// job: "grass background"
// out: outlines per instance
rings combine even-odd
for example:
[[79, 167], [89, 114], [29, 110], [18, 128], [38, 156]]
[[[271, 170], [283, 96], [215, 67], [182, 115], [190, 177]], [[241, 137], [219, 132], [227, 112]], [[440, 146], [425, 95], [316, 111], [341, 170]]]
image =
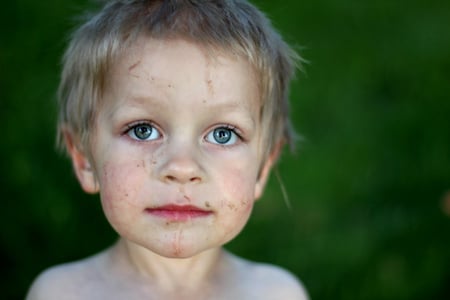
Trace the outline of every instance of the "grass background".
[[[290, 211], [284, 204], [280, 185], [273, 175], [265, 195], [256, 205], [254, 215], [244, 232], [227, 247], [246, 258], [283, 265], [301, 278], [313, 299], [375, 299], [379, 300], [450, 299], [450, 2], [433, 0], [363, 1], [350, 0], [284, 1], [253, 1], [265, 12], [290, 43], [301, 48], [301, 54], [310, 62], [291, 87], [292, 111], [296, 128], [304, 138], [296, 155], [284, 154], [277, 168], [293, 207]], [[73, 17], [91, 5], [84, 0], [48, 0], [42, 1], [18, 0], [3, 3], [0, 12], [0, 119], [2, 123], [0, 155], [0, 187], [2, 196], [0, 214], [0, 288], [3, 299], [23, 299], [29, 284], [40, 271], [52, 265], [81, 258], [103, 249], [114, 241], [115, 235], [103, 217], [97, 197], [83, 194], [73, 176], [69, 162], [54, 150], [55, 120], [54, 102], [60, 67], [59, 63], [67, 35], [73, 24]]]

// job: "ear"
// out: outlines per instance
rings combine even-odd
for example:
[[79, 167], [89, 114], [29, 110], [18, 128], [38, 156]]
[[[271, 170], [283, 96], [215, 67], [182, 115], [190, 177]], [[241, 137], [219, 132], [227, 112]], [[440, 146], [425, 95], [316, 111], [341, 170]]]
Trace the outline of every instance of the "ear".
[[272, 151], [264, 163], [260, 172], [259, 177], [255, 185], [254, 197], [256, 201], [258, 199], [261, 197], [273, 166], [277, 160], [279, 156], [283, 143], [279, 142], [280, 143], [277, 143]]
[[72, 134], [66, 131], [64, 134], [64, 140], [72, 162], [75, 173], [80, 184], [82, 188], [85, 192], [93, 194], [98, 192], [99, 190], [98, 182], [97, 182], [94, 169], [91, 165], [90, 161], [88, 157], [84, 151], [82, 151], [78, 141]]

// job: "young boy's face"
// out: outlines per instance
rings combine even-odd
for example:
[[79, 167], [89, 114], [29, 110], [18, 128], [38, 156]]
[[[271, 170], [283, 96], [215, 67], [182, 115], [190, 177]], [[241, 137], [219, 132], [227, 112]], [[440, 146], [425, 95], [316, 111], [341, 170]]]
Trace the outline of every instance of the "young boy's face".
[[234, 237], [244, 226], [251, 212], [254, 200], [261, 195], [271, 163], [261, 161], [260, 98], [256, 77], [253, 70], [247, 62], [237, 57], [225, 55], [213, 58], [209, 57], [203, 49], [191, 43], [179, 40], [166, 41], [152, 40], [141, 40], [113, 67], [103, 99], [104, 103], [99, 109], [91, 142], [91, 162], [84, 154], [69, 146], [78, 177], [84, 189], [89, 192], [100, 192], [102, 205], [108, 220], [122, 237], [165, 257], [189, 257], [213, 247], [219, 247]]

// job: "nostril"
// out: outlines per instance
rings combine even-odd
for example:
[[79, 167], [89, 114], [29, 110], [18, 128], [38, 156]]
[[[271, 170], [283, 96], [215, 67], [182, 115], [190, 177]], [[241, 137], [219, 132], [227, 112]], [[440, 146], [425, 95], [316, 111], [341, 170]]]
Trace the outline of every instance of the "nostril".
[[190, 182], [196, 183], [194, 182], [200, 182], [200, 180], [201, 182], [200, 177], [193, 177], [190, 179]]
[[169, 181], [174, 181], [175, 179], [175, 177], [171, 175], [168, 175], [167, 177], [166, 175], [166, 179]]
[[175, 181], [180, 182], [185, 182], [196, 183], [201, 181], [201, 178], [197, 176], [193, 177], [186, 178], [186, 180], [183, 180], [182, 177], [179, 177], [171, 175], [168, 175], [164, 177], [167, 182], [171, 182]]

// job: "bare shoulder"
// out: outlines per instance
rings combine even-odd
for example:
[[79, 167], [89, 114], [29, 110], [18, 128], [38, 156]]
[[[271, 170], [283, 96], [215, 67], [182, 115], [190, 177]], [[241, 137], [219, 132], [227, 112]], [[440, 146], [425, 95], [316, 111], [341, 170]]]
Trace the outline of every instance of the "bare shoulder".
[[252, 262], [235, 256], [231, 256], [237, 269], [238, 275], [242, 284], [245, 284], [246, 288], [250, 290], [251, 295], [258, 299], [268, 299], [305, 300], [309, 299], [307, 292], [300, 280], [290, 272], [278, 266], [269, 264]]
[[102, 264], [103, 255], [101, 254], [86, 259], [70, 263], [54, 266], [44, 271], [35, 279], [30, 288], [26, 297], [26, 300], [37, 300], [44, 299], [48, 300], [59, 299], [80, 299], [80, 287], [86, 287], [90, 286], [95, 282], [101, 281], [100, 269]]

